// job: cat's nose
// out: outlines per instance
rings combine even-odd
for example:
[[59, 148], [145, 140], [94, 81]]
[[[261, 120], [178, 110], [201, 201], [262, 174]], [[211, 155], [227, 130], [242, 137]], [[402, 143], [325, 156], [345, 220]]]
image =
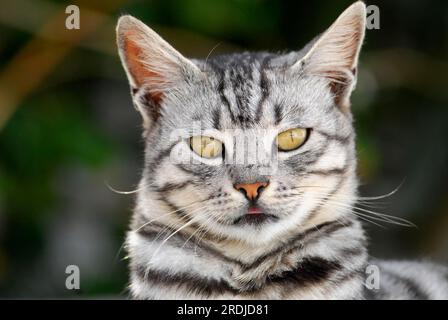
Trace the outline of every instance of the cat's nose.
[[268, 186], [269, 182], [256, 182], [254, 183], [245, 183], [235, 184], [234, 187], [237, 190], [243, 192], [245, 196], [248, 200], [253, 201], [257, 199], [264, 188]]

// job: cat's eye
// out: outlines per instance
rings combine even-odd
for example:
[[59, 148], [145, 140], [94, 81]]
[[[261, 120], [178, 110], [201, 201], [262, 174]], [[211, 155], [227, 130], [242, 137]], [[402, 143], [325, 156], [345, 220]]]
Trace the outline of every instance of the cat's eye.
[[207, 158], [214, 158], [222, 155], [223, 147], [222, 142], [212, 137], [204, 136], [195, 136], [190, 138], [190, 148], [197, 154], [202, 157]]
[[294, 129], [290, 129], [280, 133], [277, 137], [277, 146], [280, 151], [290, 151], [294, 150], [298, 148], [304, 144], [308, 136], [309, 130], [301, 128], [296, 128]]

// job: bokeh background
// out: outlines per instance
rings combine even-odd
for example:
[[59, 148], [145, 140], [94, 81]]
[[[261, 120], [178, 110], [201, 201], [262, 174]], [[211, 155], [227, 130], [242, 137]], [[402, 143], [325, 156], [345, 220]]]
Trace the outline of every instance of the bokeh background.
[[[133, 204], [133, 196], [113, 193], [107, 185], [126, 192], [135, 188], [141, 173], [143, 149], [139, 116], [132, 106], [127, 82], [116, 53], [114, 29], [118, 17], [125, 13], [133, 14], [151, 26], [186, 56], [199, 57], [233, 51], [268, 49], [274, 51], [297, 49], [326, 28], [352, 1], [182, 0], [160, 0], [130, 1], [122, 0], [71, 2], [43, 0], [0, 0], [0, 298], [83, 297], [125, 297], [127, 281], [125, 254], [120, 250]], [[378, 202], [378, 211], [411, 220], [419, 228], [407, 228], [386, 224], [383, 228], [368, 224], [372, 256], [398, 259], [428, 256], [448, 265], [448, 2], [444, 0], [422, 1], [394, 0], [381, 2], [367, 1], [380, 7], [380, 30], [367, 30], [367, 37], [361, 59], [358, 87], [353, 97], [353, 106], [358, 134], [359, 169], [362, 196], [385, 195], [401, 185], [395, 194]], [[73, 292], [65, 288], [65, 267], [72, 264], [79, 266], [81, 273], [81, 289]], [[65, 7], [73, 3], [80, 7], [81, 30], [66, 30], [65, 25]]]

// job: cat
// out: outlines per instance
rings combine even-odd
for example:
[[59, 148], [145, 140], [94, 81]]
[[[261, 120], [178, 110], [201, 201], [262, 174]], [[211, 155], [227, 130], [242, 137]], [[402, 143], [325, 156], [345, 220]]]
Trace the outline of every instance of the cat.
[[[371, 261], [368, 256], [366, 236], [360, 221], [363, 211], [356, 214], [355, 206], [360, 199], [357, 190], [355, 138], [349, 97], [356, 84], [358, 58], [365, 33], [366, 8], [362, 2], [356, 2], [346, 9], [328, 29], [298, 52], [279, 54], [264, 52], [221, 55], [201, 60], [185, 58], [150, 28], [132, 16], [121, 16], [117, 26], [117, 41], [120, 57], [129, 80], [134, 105], [142, 116], [146, 147], [144, 170], [138, 189], [136, 204], [126, 242], [129, 259], [131, 296], [136, 299], [436, 299], [448, 297], [447, 269], [427, 262]], [[369, 288], [366, 284], [366, 268], [370, 265], [377, 266], [379, 273], [379, 287]]]

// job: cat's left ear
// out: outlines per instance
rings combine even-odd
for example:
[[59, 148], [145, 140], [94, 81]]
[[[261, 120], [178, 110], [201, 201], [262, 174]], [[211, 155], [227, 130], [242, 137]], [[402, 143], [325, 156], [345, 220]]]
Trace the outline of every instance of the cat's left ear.
[[359, 52], [364, 38], [365, 31], [366, 9], [364, 2], [358, 1], [345, 10], [337, 19], [318, 39], [311, 47], [302, 59], [293, 65], [293, 68], [298, 69], [305, 74], [321, 76], [327, 78], [330, 82], [330, 87], [334, 96], [336, 105], [343, 111], [349, 111], [350, 103], [349, 99], [351, 93], [355, 86]]
[[146, 129], [159, 117], [164, 100], [167, 95], [175, 91], [178, 86], [186, 81], [192, 81], [193, 78], [199, 79], [203, 74], [194, 63], [182, 55], [162, 38], [154, 31], [139, 20], [131, 16], [127, 15], [120, 18], [118, 22], [116, 30], [117, 34], [117, 43], [120, 57], [131, 87], [134, 103], [142, 115], [144, 120], [144, 124]]

